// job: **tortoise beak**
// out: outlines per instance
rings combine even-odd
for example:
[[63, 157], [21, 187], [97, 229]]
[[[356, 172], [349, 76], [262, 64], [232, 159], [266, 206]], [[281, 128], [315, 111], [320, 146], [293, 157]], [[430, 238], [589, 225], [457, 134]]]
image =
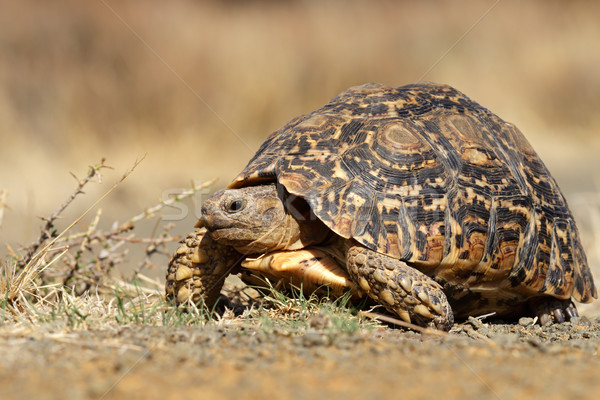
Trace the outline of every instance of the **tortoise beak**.
[[195, 227], [203, 227], [212, 232], [221, 229], [228, 229], [235, 225], [235, 219], [230, 218], [230, 215], [223, 211], [223, 202], [228, 200], [222, 195], [225, 194], [221, 191], [216, 193], [202, 204], [201, 211], [201, 219], [196, 223]]
[[202, 228], [204, 227], [204, 223], [203, 223], [202, 219], [199, 219], [194, 226], [196, 228]]

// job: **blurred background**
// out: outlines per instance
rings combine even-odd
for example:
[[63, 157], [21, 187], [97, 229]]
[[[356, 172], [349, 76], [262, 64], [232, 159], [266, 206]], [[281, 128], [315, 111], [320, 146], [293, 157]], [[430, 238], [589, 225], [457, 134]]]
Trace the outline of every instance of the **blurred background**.
[[[347, 1], [113, 1], [56, 0], [52, 2], [0, 0], [0, 191], [7, 191], [0, 230], [0, 242], [17, 248], [35, 238], [41, 223], [38, 217], [51, 214], [77, 185], [70, 172], [83, 178], [88, 166], [105, 157], [114, 170], [104, 175], [104, 184], [91, 186], [64, 217], [65, 226], [111, 186], [136, 159], [148, 154], [143, 162], [125, 182], [102, 203], [104, 223], [127, 219], [175, 190], [218, 177], [211, 190], [222, 188], [240, 171], [267, 135], [295, 116], [312, 111], [349, 86], [375, 81], [396, 87], [423, 79], [451, 84], [523, 131], [561, 186], [575, 214], [597, 279], [600, 275], [600, 200], [599, 191], [600, 152], [600, 2], [591, 1]], [[196, 219], [193, 201], [186, 216], [176, 218], [176, 231], [189, 231]]]

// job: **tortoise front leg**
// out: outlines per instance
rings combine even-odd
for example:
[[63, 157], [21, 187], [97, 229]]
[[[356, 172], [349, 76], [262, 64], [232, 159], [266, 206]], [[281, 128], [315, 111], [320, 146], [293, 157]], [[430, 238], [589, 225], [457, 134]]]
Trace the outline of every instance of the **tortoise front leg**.
[[391, 312], [397, 315], [406, 322], [411, 322], [423, 326], [430, 326], [444, 330], [449, 330], [453, 323], [453, 314], [449, 303], [440, 285], [424, 274], [401, 261], [355, 244], [349, 244], [347, 252], [347, 266], [350, 277], [372, 298]]
[[173, 300], [179, 304], [184, 303], [190, 300], [197, 304], [204, 304], [210, 309], [214, 306], [222, 288], [225, 279], [229, 274], [234, 273], [244, 257], [231, 247], [222, 245], [213, 240], [206, 229], [199, 229], [187, 235], [182, 244], [176, 251], [169, 263], [166, 278], [166, 300]]

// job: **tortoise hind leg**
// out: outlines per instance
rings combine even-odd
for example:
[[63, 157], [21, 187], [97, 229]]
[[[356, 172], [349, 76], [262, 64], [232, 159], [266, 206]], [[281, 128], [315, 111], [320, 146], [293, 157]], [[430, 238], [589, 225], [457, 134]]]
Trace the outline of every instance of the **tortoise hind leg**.
[[537, 297], [529, 300], [529, 305], [533, 315], [537, 316], [539, 323], [543, 326], [551, 322], [560, 323], [571, 320], [574, 317], [579, 316], [575, 304], [569, 299], [564, 300], [548, 296], [544, 296], [542, 297]]
[[404, 262], [357, 245], [350, 245], [347, 252], [347, 266], [350, 277], [358, 284], [359, 288], [363, 290], [378, 303], [407, 322], [411, 322], [424, 326], [430, 326], [444, 330], [449, 330], [453, 323], [453, 316], [451, 308], [441, 286], [430, 278], [419, 271], [409, 266]]

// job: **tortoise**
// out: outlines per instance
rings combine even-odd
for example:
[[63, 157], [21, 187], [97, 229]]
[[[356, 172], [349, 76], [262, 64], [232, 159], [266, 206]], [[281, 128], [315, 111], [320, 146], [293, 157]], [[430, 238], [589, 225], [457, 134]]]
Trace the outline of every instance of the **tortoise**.
[[538, 316], [541, 324], [566, 321], [578, 315], [573, 300], [585, 303], [598, 296], [573, 217], [558, 185], [520, 130], [448, 85], [422, 82], [396, 88], [371, 83], [347, 89], [314, 112], [293, 119], [269, 136], [233, 183], [204, 202], [196, 232], [188, 235], [168, 265], [166, 295], [180, 303], [190, 300], [213, 305], [228, 274], [241, 271], [243, 279], [253, 283], [253, 276], [273, 278], [311, 290], [326, 287], [332, 297], [351, 292], [353, 296], [366, 296], [407, 322], [448, 330], [455, 319], [492, 313], [499, 317]]

